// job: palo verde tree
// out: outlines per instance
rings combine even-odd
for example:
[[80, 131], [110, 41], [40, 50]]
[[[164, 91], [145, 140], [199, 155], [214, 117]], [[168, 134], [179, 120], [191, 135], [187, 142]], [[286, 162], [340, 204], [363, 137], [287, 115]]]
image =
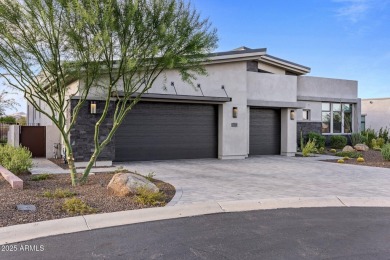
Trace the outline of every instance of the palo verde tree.
[[14, 98], [10, 98], [6, 96], [9, 94], [7, 91], [3, 90], [1, 91], [0, 92], [0, 116], [3, 116], [5, 113], [6, 109], [14, 109], [19, 105]]
[[[197, 75], [206, 74], [202, 64], [207, 58], [206, 54], [215, 48], [217, 40], [216, 31], [212, 29], [207, 19], [203, 20], [192, 6], [181, 0], [37, 0], [26, 1], [3, 0], [0, 4], [0, 67], [12, 76], [8, 83], [24, 93], [25, 98], [39, 111], [47, 116], [60, 130], [66, 149], [72, 181], [72, 185], [85, 182], [93, 165], [102, 151], [111, 140], [125, 117], [137, 103], [143, 94], [151, 88], [156, 79], [168, 69], [179, 70], [183, 80], [191, 84]], [[77, 178], [69, 132], [75, 125], [78, 113], [90, 95], [97, 95], [106, 102], [94, 129], [94, 151], [81, 178]], [[112, 124], [107, 135], [101, 137], [100, 128], [110, 119]], [[81, 80], [77, 90], [73, 92], [67, 88], [68, 84], [77, 79]], [[73, 95], [78, 95], [75, 100], [69, 117], [71, 102]], [[108, 118], [109, 109], [114, 109], [112, 118]]]

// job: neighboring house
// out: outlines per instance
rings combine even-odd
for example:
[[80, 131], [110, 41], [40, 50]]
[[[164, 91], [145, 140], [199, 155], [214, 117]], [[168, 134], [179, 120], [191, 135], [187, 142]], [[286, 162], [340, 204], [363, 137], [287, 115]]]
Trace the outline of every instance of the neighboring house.
[[[243, 47], [232, 51], [211, 54], [210, 59], [205, 66], [209, 76], [199, 76], [195, 82], [196, 88], [182, 82], [178, 71], [166, 71], [165, 77], [159, 78], [148, 92], [127, 116], [111, 143], [99, 157], [99, 165], [109, 165], [114, 161], [156, 160], [200, 158], [243, 159], [253, 155], [272, 155], [277, 154], [294, 156], [297, 149], [297, 136], [313, 131], [327, 135], [347, 135], [354, 131], [359, 131], [360, 123], [360, 100], [357, 95], [358, 91], [357, 81], [304, 76], [310, 72], [310, 68], [266, 54], [266, 49], [251, 49]], [[74, 157], [79, 166], [88, 160], [92, 152], [94, 125], [105, 102], [91, 96], [91, 100], [97, 107], [97, 115], [91, 115], [89, 105], [80, 111], [76, 126], [71, 132], [71, 141], [74, 151]], [[28, 122], [43, 125], [52, 125], [29, 105]], [[68, 86], [75, 89], [82, 87], [82, 81], [78, 80]], [[103, 127], [102, 135], [107, 133]]]
[[362, 130], [369, 128], [379, 131], [381, 127], [383, 129], [387, 128], [390, 129], [390, 98], [373, 98], [369, 99], [362, 99], [361, 102], [362, 126]]

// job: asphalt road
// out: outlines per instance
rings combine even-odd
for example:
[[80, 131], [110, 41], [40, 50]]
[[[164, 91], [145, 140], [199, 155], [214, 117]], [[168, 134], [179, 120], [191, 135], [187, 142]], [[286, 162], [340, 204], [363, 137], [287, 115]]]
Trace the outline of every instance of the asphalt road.
[[390, 259], [390, 208], [307, 208], [303, 209], [284, 209], [218, 214], [137, 224], [43, 238], [5, 246], [1, 246], [0, 259], [131, 259], [355, 259]]

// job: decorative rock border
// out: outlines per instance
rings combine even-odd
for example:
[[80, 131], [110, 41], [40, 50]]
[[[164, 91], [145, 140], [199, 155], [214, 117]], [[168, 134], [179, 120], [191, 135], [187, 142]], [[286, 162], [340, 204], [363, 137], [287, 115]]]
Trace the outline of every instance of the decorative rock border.
[[0, 164], [0, 172], [4, 179], [8, 181], [13, 189], [23, 189], [23, 180], [22, 180], [11, 172], [2, 166]]

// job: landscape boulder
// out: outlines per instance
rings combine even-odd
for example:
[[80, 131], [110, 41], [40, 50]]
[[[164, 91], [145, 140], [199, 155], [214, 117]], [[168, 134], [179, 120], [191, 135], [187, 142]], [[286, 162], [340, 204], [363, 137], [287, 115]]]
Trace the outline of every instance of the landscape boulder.
[[132, 173], [118, 173], [113, 176], [108, 185], [107, 188], [111, 193], [117, 196], [126, 196], [130, 195], [137, 194], [137, 190], [142, 187], [152, 192], [160, 192], [157, 186], [145, 178], [139, 175]]
[[367, 145], [363, 144], [357, 144], [353, 147], [358, 151], [368, 151], [369, 149], [369, 147]]
[[342, 152], [353, 152], [356, 150], [351, 146], [348, 145], [346, 146], [342, 149]]

